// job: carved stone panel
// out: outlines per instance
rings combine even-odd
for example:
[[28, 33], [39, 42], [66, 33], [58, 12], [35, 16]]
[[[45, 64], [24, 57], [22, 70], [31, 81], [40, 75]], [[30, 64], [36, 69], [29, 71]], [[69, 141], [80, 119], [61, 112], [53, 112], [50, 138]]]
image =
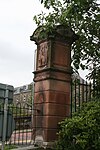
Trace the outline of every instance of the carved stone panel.
[[45, 43], [41, 43], [40, 46], [38, 53], [38, 61], [37, 59], [38, 63], [37, 61], [38, 69], [40, 69], [47, 66], [48, 58], [48, 46], [47, 42], [43, 42]]

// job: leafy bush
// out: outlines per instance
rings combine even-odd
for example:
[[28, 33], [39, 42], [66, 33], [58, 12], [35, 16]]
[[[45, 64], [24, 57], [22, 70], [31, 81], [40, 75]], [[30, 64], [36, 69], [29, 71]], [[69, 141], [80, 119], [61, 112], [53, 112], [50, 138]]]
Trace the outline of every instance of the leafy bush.
[[59, 139], [58, 137], [57, 146], [57, 150], [100, 150], [100, 100], [96, 101], [89, 102], [83, 105], [80, 111], [74, 114], [75, 115], [71, 118], [66, 119], [60, 123], [60, 129], [58, 135]]

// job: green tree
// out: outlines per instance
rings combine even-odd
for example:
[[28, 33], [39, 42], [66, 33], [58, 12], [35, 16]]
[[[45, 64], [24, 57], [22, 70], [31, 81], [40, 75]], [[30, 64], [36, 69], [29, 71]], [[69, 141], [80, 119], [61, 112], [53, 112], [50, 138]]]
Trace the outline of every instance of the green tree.
[[[55, 26], [56, 25], [64, 25], [72, 28], [73, 31], [78, 35], [79, 35], [79, 39], [75, 42], [73, 43], [72, 48], [72, 54], [73, 54], [72, 58], [72, 62], [73, 66], [77, 69], [81, 68], [83, 69], [87, 69], [91, 70], [90, 74], [90, 78], [94, 78], [94, 75], [95, 69], [98, 74], [100, 74], [100, 8], [97, 0], [40, 0], [46, 9], [48, 9], [48, 13], [42, 13], [36, 16], [34, 16], [34, 19], [38, 27], [39, 26], [44, 26], [42, 27], [46, 29], [46, 32], [52, 32], [52, 30]], [[95, 64], [95, 68], [94, 70], [94, 66]]]

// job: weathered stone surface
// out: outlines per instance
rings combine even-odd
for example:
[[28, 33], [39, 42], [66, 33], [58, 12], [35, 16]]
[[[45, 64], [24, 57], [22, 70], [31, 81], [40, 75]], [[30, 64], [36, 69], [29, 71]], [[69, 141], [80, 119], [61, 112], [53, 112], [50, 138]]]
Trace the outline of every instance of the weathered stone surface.
[[36, 103], [37, 104], [41, 104], [41, 101], [38, 100], [39, 98], [40, 96], [38, 95], [42, 95], [44, 92], [44, 102], [47, 103], [51, 102], [52, 103], [62, 104], [66, 105], [69, 104], [68, 100], [70, 97], [69, 93], [68, 92], [64, 92], [60, 91], [61, 92], [52, 90], [46, 90], [48, 91], [39, 92], [35, 93], [35, 97], [33, 98], [37, 99], [37, 101], [34, 102], [34, 107]]
[[37, 42], [35, 43], [38, 44], [44, 41], [44, 40], [51, 39], [55, 39], [61, 41], [65, 41], [67, 43], [71, 44], [76, 40], [80, 37], [79, 36], [75, 34], [71, 28], [67, 26], [67, 27], [64, 25], [57, 25], [56, 27], [56, 24], [54, 29], [52, 29], [52, 32], [47, 32], [46, 28], [42, 26], [40, 26], [34, 31], [32, 36], [30, 36], [30, 40]]
[[75, 40], [77, 36], [74, 33], [70, 28], [66, 28], [63, 26], [57, 26], [52, 33], [52, 35], [47, 33], [45, 34], [45, 38], [41, 36], [44, 31], [41, 27], [37, 29], [31, 37], [32, 38], [30, 39], [35, 41], [37, 45], [36, 71], [35, 69], [34, 73], [34, 80], [35, 84], [34, 95], [34, 110], [35, 108], [34, 115], [34, 122], [33, 127], [34, 131], [33, 134], [35, 139], [37, 136], [42, 137], [43, 141], [46, 142], [51, 142], [55, 140], [56, 140], [57, 136], [58, 126], [58, 122], [62, 121], [66, 117], [70, 116], [70, 91], [71, 71], [71, 43]]

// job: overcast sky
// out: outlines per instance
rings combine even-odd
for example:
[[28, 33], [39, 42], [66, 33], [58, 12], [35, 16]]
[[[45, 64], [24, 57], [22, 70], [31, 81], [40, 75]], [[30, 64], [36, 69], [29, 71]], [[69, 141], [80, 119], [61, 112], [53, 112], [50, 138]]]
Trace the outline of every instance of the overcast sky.
[[33, 80], [33, 76], [32, 72], [34, 71], [34, 59], [33, 61], [34, 55], [34, 51], [36, 48], [36, 44], [35, 46], [34, 42], [30, 41], [30, 37], [35, 29], [37, 27], [36, 26], [33, 21], [33, 16], [36, 14], [40, 13], [42, 9], [42, 7], [39, 1], [40, 0], [0, 0], [0, 83], [9, 84], [14, 86], [15, 87], [31, 83]]
[[[34, 71], [34, 52], [36, 48], [36, 45], [33, 43], [35, 42], [30, 41], [30, 37], [35, 29], [36, 29], [36, 26], [33, 20], [33, 16], [40, 13], [43, 8], [40, 3], [39, 0], [0, 0], [0, 83], [9, 84], [14, 86], [15, 87], [16, 87], [31, 83], [33, 80], [33, 76], [32, 72]], [[82, 77], [86, 75], [83, 72], [82, 71]]]

